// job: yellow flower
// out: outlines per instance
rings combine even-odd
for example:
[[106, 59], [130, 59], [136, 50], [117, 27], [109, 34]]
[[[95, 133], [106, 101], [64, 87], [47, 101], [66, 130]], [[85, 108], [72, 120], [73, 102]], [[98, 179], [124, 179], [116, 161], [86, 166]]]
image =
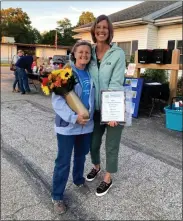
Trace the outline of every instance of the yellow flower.
[[50, 91], [48, 87], [49, 86], [42, 86], [41, 84], [42, 91], [47, 95], [51, 94], [50, 93]]
[[53, 75], [57, 75], [60, 74], [60, 70], [61, 72], [60, 68], [59, 70], [54, 70], [50, 73]]
[[65, 70], [64, 68], [61, 74], [61, 78], [64, 80], [65, 80], [69, 79], [72, 75], [72, 69], [66, 68]]
[[66, 71], [69, 75], [70, 77], [72, 74], [72, 69], [70, 68], [65, 68], [64, 71], [65, 69], [65, 73]]

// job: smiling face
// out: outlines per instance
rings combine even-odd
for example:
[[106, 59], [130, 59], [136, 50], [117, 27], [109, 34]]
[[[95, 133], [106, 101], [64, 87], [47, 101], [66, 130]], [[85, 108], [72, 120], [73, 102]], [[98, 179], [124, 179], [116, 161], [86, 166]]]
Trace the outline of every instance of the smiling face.
[[98, 43], [99, 42], [106, 42], [107, 38], [108, 40], [109, 35], [109, 31], [108, 22], [106, 20], [102, 20], [102, 21], [97, 24], [96, 23], [95, 32], [95, 37]]
[[74, 56], [76, 60], [75, 64], [77, 67], [81, 67], [84, 66], [89, 63], [91, 56], [91, 50], [89, 46], [87, 45], [81, 45], [77, 47], [74, 53]]

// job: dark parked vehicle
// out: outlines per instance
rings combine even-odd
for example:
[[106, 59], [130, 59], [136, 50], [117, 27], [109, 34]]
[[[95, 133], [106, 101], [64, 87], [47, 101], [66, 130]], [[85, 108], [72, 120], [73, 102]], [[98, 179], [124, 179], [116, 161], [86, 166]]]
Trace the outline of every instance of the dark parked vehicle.
[[58, 64], [59, 65], [60, 64], [65, 65], [69, 60], [69, 55], [54, 55], [52, 59], [53, 63], [54, 64]]

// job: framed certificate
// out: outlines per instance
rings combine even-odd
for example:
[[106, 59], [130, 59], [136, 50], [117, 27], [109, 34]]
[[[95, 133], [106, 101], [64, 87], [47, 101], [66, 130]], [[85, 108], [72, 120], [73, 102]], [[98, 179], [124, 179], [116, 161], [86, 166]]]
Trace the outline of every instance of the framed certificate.
[[107, 123], [110, 121], [115, 121], [119, 123], [125, 123], [125, 98], [124, 91], [118, 90], [103, 90], [105, 91], [101, 91], [101, 123]]

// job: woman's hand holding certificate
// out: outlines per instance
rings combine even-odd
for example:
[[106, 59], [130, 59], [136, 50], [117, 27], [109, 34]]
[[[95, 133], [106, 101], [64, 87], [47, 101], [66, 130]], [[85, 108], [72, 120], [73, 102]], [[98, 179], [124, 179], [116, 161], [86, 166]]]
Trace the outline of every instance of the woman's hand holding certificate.
[[105, 90], [107, 91], [102, 91], [101, 98], [102, 98], [101, 113], [101, 123], [107, 123], [112, 122], [108, 125], [112, 126], [116, 126], [116, 123], [121, 123], [125, 122], [124, 115], [125, 117], [125, 100], [124, 91], [116, 90]]

